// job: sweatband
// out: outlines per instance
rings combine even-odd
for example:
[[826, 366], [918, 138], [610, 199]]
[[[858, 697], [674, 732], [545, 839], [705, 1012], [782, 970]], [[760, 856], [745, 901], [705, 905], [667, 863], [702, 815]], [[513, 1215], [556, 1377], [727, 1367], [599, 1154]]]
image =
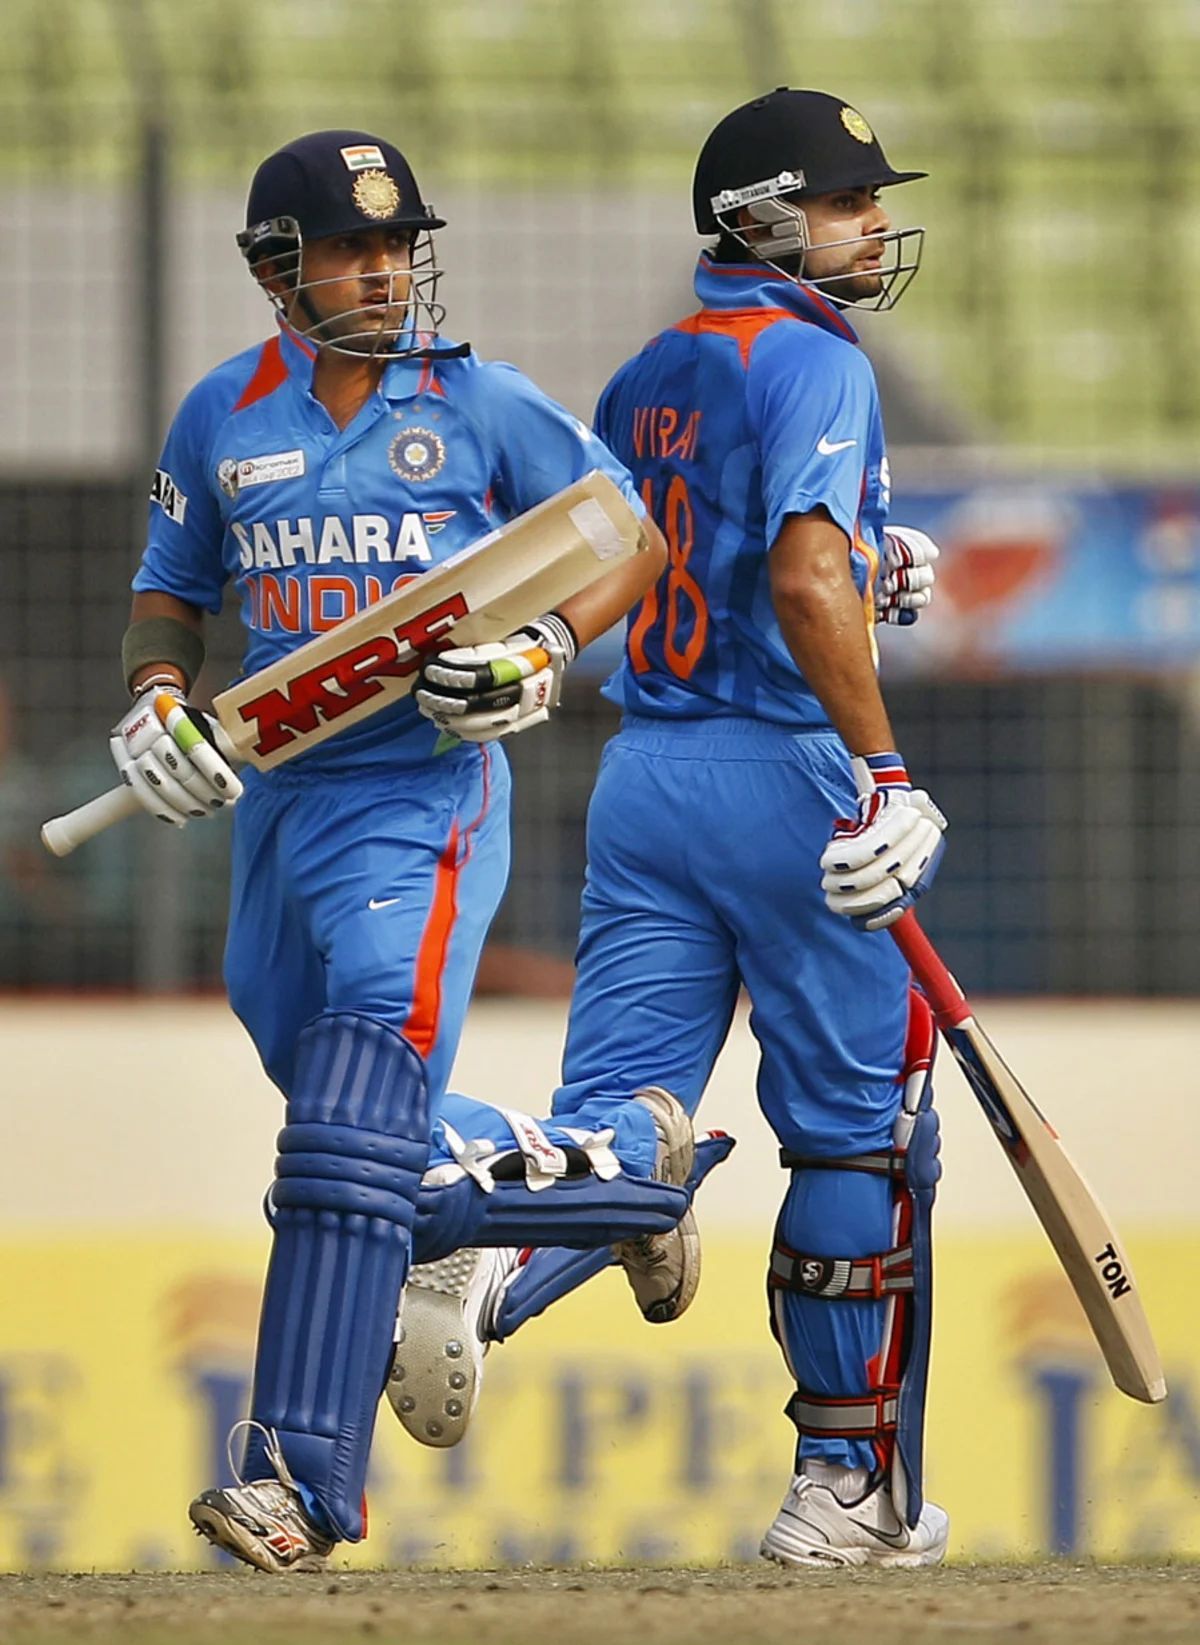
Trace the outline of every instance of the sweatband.
[[185, 678], [185, 689], [190, 689], [201, 669], [205, 658], [205, 645], [199, 634], [177, 618], [166, 616], [154, 616], [132, 622], [125, 631], [122, 642], [122, 664], [126, 687], [132, 690], [130, 683], [134, 675], [149, 664], [168, 663], [180, 669]]

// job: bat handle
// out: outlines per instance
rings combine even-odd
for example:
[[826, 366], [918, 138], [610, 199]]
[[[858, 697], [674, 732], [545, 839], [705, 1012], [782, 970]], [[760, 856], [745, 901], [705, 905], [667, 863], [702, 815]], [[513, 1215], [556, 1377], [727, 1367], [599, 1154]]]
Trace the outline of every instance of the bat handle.
[[65, 814], [48, 820], [41, 829], [41, 839], [47, 850], [58, 857], [65, 857], [87, 840], [120, 820], [135, 815], [143, 808], [132, 790], [124, 785], [120, 785]]
[[974, 1016], [961, 988], [940, 957], [918, 922], [914, 913], [909, 908], [888, 929], [917, 981], [928, 999], [938, 1026], [942, 1029], [957, 1027]]

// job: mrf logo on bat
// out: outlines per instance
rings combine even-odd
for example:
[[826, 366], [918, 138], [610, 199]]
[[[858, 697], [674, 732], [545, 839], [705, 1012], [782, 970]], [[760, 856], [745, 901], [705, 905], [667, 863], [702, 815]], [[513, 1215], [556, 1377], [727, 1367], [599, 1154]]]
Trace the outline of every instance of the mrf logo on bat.
[[237, 707], [243, 722], [258, 725], [254, 751], [264, 758], [317, 729], [318, 725], [334, 721], [383, 691], [383, 680], [407, 677], [418, 669], [422, 652], [444, 648], [448, 630], [471, 610], [465, 595], [456, 591], [386, 633], [356, 644], [300, 674], [283, 689], [271, 689]]

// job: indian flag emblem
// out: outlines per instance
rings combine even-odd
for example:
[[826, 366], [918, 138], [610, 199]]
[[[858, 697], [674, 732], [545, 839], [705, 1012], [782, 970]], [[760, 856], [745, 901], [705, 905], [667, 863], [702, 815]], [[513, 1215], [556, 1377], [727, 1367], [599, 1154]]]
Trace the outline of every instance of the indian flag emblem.
[[371, 168], [386, 169], [386, 162], [378, 145], [354, 145], [341, 148], [340, 152], [348, 170], [355, 173]]

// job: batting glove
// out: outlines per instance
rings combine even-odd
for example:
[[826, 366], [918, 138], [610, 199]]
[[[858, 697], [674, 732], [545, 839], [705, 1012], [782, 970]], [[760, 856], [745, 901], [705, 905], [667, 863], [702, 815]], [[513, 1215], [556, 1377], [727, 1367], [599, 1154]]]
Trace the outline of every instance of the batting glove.
[[875, 931], [890, 925], [929, 888], [943, 853], [946, 819], [925, 791], [913, 790], [902, 759], [890, 751], [851, 760], [859, 798], [856, 817], [835, 820], [831, 841], [821, 856], [822, 886], [827, 906], [862, 930]]
[[180, 689], [173, 684], [151, 681], [138, 690], [127, 713], [110, 734], [110, 750], [122, 779], [150, 814], [171, 826], [182, 827], [191, 819], [206, 817], [238, 799], [244, 787], [231, 766], [232, 748], [216, 720], [189, 705]]
[[563, 674], [578, 652], [575, 636], [567, 620], [552, 611], [500, 642], [443, 651], [429, 656], [420, 668], [414, 693], [419, 710], [443, 731], [467, 741], [485, 742], [520, 732], [547, 719], [560, 697]]
[[939, 548], [928, 535], [915, 528], [898, 526], [885, 529], [883, 552], [875, 588], [876, 621], [906, 626], [916, 622], [920, 612], [932, 601], [935, 576], [935, 563], [939, 557]]

